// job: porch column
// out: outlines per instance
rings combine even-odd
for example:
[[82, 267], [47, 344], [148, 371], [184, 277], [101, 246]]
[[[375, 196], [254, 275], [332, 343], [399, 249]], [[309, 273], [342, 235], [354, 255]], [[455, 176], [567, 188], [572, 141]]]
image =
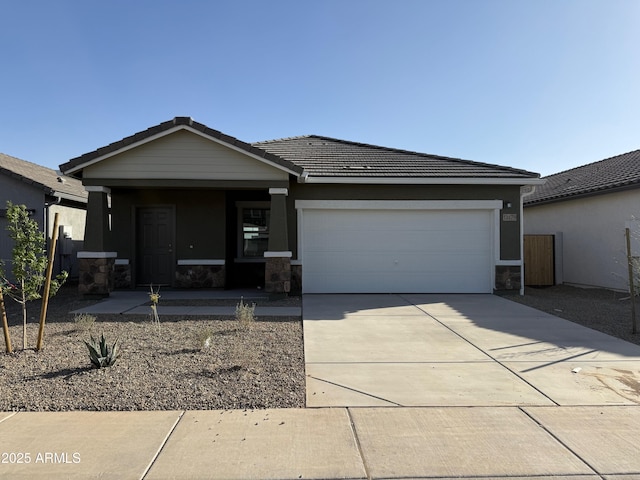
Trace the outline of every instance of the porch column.
[[285, 295], [290, 291], [291, 275], [291, 265], [290, 261], [292, 254], [288, 246], [288, 235], [287, 220], [286, 197], [288, 193], [288, 188], [272, 188], [268, 190], [271, 197], [271, 202], [269, 232], [268, 249], [264, 254], [265, 260], [265, 291], [275, 296]]
[[110, 238], [108, 202], [108, 195], [111, 189], [104, 187], [96, 187], [88, 186], [84, 188], [88, 191], [88, 200], [84, 244], [83, 249], [87, 251], [106, 251]]
[[84, 295], [97, 296], [108, 296], [113, 287], [113, 276], [115, 259], [118, 253], [109, 251], [111, 243], [111, 233], [109, 225], [108, 195], [111, 189], [105, 187], [87, 186], [88, 200], [83, 251], [78, 252], [79, 278], [79, 292]]

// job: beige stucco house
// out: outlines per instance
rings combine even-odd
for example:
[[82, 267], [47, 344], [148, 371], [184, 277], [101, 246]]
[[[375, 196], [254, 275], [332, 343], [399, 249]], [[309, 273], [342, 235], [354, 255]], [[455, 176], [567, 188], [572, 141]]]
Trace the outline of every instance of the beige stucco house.
[[640, 254], [638, 219], [640, 219], [640, 149], [545, 177], [546, 183], [537, 187], [533, 194], [525, 198], [524, 211], [524, 234], [556, 234], [556, 283], [624, 290], [628, 290], [628, 272], [626, 258], [625, 228], [630, 225], [633, 235], [632, 247], [636, 256]]
[[0, 153], [0, 258], [5, 266], [5, 272], [10, 276], [13, 245], [6, 229], [7, 223], [5, 219], [7, 200], [17, 205], [24, 204], [45, 234], [47, 239], [52, 239], [55, 214], [58, 213], [59, 231], [57, 249], [54, 264], [54, 273], [64, 270], [69, 272], [71, 278], [78, 278], [79, 274], [77, 252], [81, 250], [85, 229], [87, 194], [81, 182], [76, 179], [63, 176], [52, 169], [8, 155]]

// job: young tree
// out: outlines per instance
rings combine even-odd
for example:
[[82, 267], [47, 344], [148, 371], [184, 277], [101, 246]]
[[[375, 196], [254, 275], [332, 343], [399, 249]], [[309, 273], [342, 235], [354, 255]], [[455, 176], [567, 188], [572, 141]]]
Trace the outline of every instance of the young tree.
[[[7, 217], [9, 236], [14, 242], [12, 254], [12, 271], [14, 283], [9, 282], [2, 271], [2, 289], [4, 294], [22, 305], [23, 329], [23, 348], [27, 349], [27, 337], [26, 333], [27, 317], [27, 302], [41, 298], [41, 292], [43, 287], [48, 260], [45, 250], [46, 241], [44, 233], [40, 231], [37, 222], [29, 217], [29, 213], [24, 205], [14, 205], [7, 201]], [[49, 296], [55, 295], [62, 284], [66, 280], [68, 273], [64, 271], [52, 281]]]

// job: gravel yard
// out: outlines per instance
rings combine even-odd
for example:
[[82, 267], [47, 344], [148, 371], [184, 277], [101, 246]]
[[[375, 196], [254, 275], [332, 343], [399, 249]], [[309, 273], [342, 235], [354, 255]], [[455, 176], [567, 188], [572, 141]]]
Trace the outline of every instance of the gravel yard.
[[[39, 304], [31, 305], [28, 333], [28, 350], [22, 350], [22, 333], [21, 318], [16, 305], [8, 303], [11, 336], [15, 354], [0, 354], [0, 411], [230, 409], [257, 408], [304, 407], [305, 394], [302, 328], [300, 319], [282, 318], [243, 325], [231, 319], [185, 318], [161, 317], [159, 328], [152, 324], [150, 316], [98, 315], [94, 325], [78, 324], [68, 312], [93, 303], [79, 298], [73, 286], [64, 288], [51, 302], [45, 332], [44, 347], [41, 352], [34, 352], [38, 330]], [[113, 367], [99, 369], [91, 368], [87, 348], [83, 341], [103, 333], [111, 344], [118, 337], [122, 354]], [[285, 301], [290, 305], [296, 302], [296, 298]]]
[[[631, 300], [628, 293], [592, 288], [581, 288], [563, 285], [542, 288], [535, 288], [527, 287], [524, 296], [516, 295], [511, 295], [504, 297], [585, 326], [625, 340], [640, 345], [640, 334], [632, 334]], [[636, 298], [636, 308], [640, 322], [640, 301]]]

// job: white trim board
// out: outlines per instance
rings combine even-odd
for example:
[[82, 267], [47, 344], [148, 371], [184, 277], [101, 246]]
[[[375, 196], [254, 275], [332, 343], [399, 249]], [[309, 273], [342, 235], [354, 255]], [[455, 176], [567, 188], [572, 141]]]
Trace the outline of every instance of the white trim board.
[[215, 259], [182, 259], [177, 261], [177, 265], [182, 266], [193, 266], [214, 265], [225, 265], [225, 260]]
[[503, 206], [503, 200], [295, 200], [295, 209], [373, 209], [378, 210], [382, 209], [387, 210], [444, 210], [461, 209], [465, 210], [482, 209], [486, 210], [501, 209]]
[[79, 251], [77, 254], [77, 258], [117, 258], [117, 252], [87, 251]]
[[264, 258], [291, 258], [292, 256], [292, 252], [290, 251], [265, 251], [264, 254]]

